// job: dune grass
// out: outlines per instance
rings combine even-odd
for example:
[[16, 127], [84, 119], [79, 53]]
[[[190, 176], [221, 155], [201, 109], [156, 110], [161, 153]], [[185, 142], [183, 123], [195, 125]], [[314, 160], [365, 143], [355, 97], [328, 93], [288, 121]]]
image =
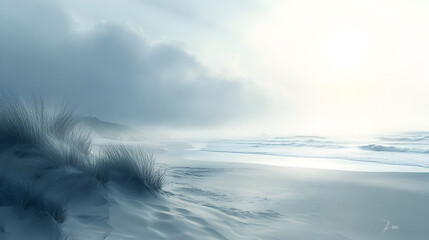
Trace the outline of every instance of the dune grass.
[[73, 116], [73, 111], [65, 106], [61, 107], [59, 111], [47, 111], [46, 107], [43, 100], [26, 101], [20, 100], [11, 101], [4, 98], [2, 98], [0, 102], [0, 133], [9, 140], [13, 141], [18, 144], [26, 144], [39, 145], [44, 144], [48, 137], [53, 136], [58, 139], [64, 140], [73, 129], [78, 122], [78, 119]]
[[[57, 223], [63, 223], [67, 217], [67, 199], [53, 199], [47, 193], [52, 189], [46, 189], [46, 192], [35, 192], [33, 187], [39, 183], [35, 175], [49, 177], [61, 172], [60, 169], [64, 169], [64, 180], [52, 185], [53, 189], [64, 189], [60, 191], [75, 191], [77, 186], [82, 187], [80, 179], [75, 179], [73, 172], [81, 174], [92, 180], [85, 181], [89, 188], [94, 182], [103, 184], [112, 181], [141, 190], [161, 192], [165, 173], [155, 166], [155, 160], [152, 154], [140, 148], [135, 148], [124, 145], [110, 145], [101, 147], [98, 155], [92, 152], [92, 140], [89, 133], [81, 132], [76, 126], [79, 122], [79, 118], [75, 117], [72, 110], [63, 107], [56, 111], [47, 108], [42, 100], [32, 101], [17, 100], [13, 101], [6, 101], [3, 97], [0, 101], [0, 146], [2, 150], [15, 146], [24, 150], [30, 147], [39, 153], [33, 157], [23, 161], [35, 161], [38, 167], [28, 172], [41, 170], [41, 172], [30, 176], [24, 176], [25, 180], [17, 182], [14, 174], [8, 174], [13, 180], [3, 177], [0, 181], [0, 206], [13, 206], [18, 209], [34, 211], [41, 214], [51, 216]], [[8, 164], [2, 165], [7, 162], [0, 158], [0, 168], [6, 171], [17, 171], [12, 169], [7, 169]], [[18, 171], [16, 176], [25, 174]]]
[[93, 168], [96, 178], [103, 182], [106, 182], [110, 180], [123, 181], [131, 181], [154, 191], [160, 191], [162, 188], [165, 173], [160, 169], [155, 167], [155, 162], [153, 154], [141, 148], [133, 148], [122, 145], [108, 145], [101, 148], [101, 152]]
[[53, 218], [56, 222], [61, 223], [65, 221], [67, 217], [66, 202], [58, 200], [49, 199], [44, 195], [40, 193], [35, 192], [31, 183], [29, 179], [22, 179], [21, 181], [14, 183], [9, 182], [3, 178], [0, 182], [0, 206], [11, 206], [15, 207], [20, 210], [32, 210], [39, 214], [47, 215]]
[[48, 109], [42, 100], [32, 101], [14, 100], [16, 101], [7, 101], [3, 98], [0, 102], [0, 137], [6, 138], [6, 141], [11, 141], [15, 144], [28, 144], [33, 146], [40, 150], [45, 161], [42, 161], [47, 169], [69, 166], [75, 167], [81, 171], [91, 174], [98, 180], [105, 183], [111, 180], [119, 182], [131, 180], [136, 183], [139, 187], [152, 190], [159, 192], [161, 190], [165, 172], [155, 167], [155, 161], [153, 155], [139, 148], [134, 148], [124, 145], [112, 145], [101, 147], [101, 154], [95, 156], [91, 153], [92, 143], [89, 133], [83, 133], [75, 128], [79, 120], [69, 108], [63, 106], [59, 110], [55, 111]]

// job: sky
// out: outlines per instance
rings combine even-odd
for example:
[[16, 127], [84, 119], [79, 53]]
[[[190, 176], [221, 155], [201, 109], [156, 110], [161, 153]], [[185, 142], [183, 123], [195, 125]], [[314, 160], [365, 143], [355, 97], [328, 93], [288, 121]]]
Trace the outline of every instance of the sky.
[[64, 101], [75, 105], [81, 114], [95, 116], [111, 121], [144, 126], [207, 129], [216, 132], [221, 128], [225, 132], [318, 134], [323, 133], [372, 133], [388, 131], [429, 131], [429, 17], [429, 3], [421, 0], [395, 1], [306, 0], [298, 1], [253, 0], [219, 1], [197, 0], [77, 0], [73, 1], [21, 0], [0, 0], [0, 87], [4, 91], [26, 96], [40, 94], [53, 103]]

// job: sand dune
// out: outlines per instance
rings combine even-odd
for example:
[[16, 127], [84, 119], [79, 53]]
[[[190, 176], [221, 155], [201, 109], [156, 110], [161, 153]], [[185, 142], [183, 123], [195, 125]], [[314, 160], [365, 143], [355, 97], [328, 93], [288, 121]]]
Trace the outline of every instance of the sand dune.
[[[121, 184], [113, 182], [88, 188], [80, 176], [62, 176], [51, 173], [43, 176], [37, 181], [46, 194], [67, 197], [67, 219], [62, 223], [58, 223], [31, 211], [17, 211], [12, 207], [4, 206], [0, 208], [1, 239], [26, 239], [30, 236], [34, 239], [417, 239], [425, 239], [429, 233], [427, 223], [429, 212], [425, 206], [429, 199], [428, 173], [378, 173], [339, 171], [318, 169], [263, 166], [251, 164], [199, 161], [174, 158], [174, 151], [158, 155], [160, 163], [167, 169], [166, 183], [163, 194], [136, 191], [132, 188], [124, 188]], [[389, 229], [384, 232], [385, 224], [384, 220], [388, 220], [392, 226], [399, 226], [399, 229]], [[1, 159], [6, 156], [8, 152], [2, 152]]]
[[[316, 169], [307, 164], [300, 167], [289, 167], [247, 163], [242, 159], [250, 156], [231, 153], [217, 153], [194, 150], [194, 155], [183, 154], [191, 145], [183, 142], [166, 139], [155, 141], [144, 150], [138, 150], [144, 142], [100, 141], [93, 145], [91, 139], [72, 130], [73, 120], [71, 112], [63, 111], [56, 115], [40, 115], [41, 106], [17, 105], [2, 112], [0, 154], [0, 239], [18, 240], [23, 239], [122, 239], [316, 239], [411, 239], [415, 240], [426, 239], [429, 234], [429, 209], [425, 207], [429, 199], [429, 174], [414, 172], [368, 172]], [[147, 149], [157, 153], [157, 164], [153, 160]], [[281, 161], [303, 161], [303, 158], [288, 158]]]

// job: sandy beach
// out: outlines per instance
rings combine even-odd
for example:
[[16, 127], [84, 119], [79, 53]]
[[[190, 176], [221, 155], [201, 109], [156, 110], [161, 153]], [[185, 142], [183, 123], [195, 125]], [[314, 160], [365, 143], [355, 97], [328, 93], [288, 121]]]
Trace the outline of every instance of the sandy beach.
[[[239, 162], [248, 155], [202, 152], [188, 149], [189, 145], [181, 143], [163, 143], [150, 146], [157, 156], [157, 164], [166, 171], [165, 184], [161, 194], [137, 191], [117, 181], [110, 181], [103, 185], [88, 184], [85, 175], [79, 177], [73, 169], [53, 170], [45, 173], [35, 168], [37, 161], [32, 156], [16, 157], [16, 147], [1, 152], [2, 175], [7, 177], [32, 176], [34, 186], [45, 191], [45, 196], [52, 196], [56, 199], [67, 199], [67, 220], [59, 224], [34, 211], [18, 211], [8, 205], [0, 207], [0, 239], [27, 239], [31, 235], [33, 239], [229, 239], [324, 239], [328, 240], [393, 239], [426, 239], [429, 234], [429, 209], [425, 206], [429, 200], [429, 174], [415, 169], [411, 172], [400, 172], [400, 166], [393, 168], [396, 172], [351, 171], [316, 168], [278, 166]], [[288, 158], [283, 161], [304, 161], [298, 158]], [[371, 164], [367, 163], [366, 170], [371, 169]], [[262, 161], [265, 156], [255, 156]], [[15, 155], [15, 161], [10, 161]]]
[[364, 139], [343, 139], [314, 136], [257, 137], [240, 139], [189, 140], [173, 138], [163, 135], [133, 135], [118, 126], [92, 119], [97, 126], [91, 136], [80, 132], [73, 132], [72, 118], [66, 111], [59, 115], [45, 115], [41, 106], [13, 105], [7, 114], [3, 114], [5, 124], [0, 132], [0, 177], [0, 239], [17, 240], [46, 240], [102, 239], [115, 240], [131, 239], [190, 240], [229, 239], [233, 240], [264, 239], [315, 239], [338, 240], [404, 239], [423, 240], [429, 235], [429, 208], [425, 207], [429, 199], [429, 172], [425, 158], [427, 137], [413, 138], [403, 136], [396, 138], [381, 136]]
[[0, 240], [429, 240], [429, 71], [429, 1], [415, 0], [307, 0], [303, 1], [257, 0], [176, 1], [172, 0], [0, 0]]
[[211, 162], [190, 160], [170, 161], [163, 159], [168, 163], [170, 183], [165, 187], [168, 193], [183, 200], [202, 206], [218, 210], [243, 223], [233, 228], [237, 235], [232, 236], [226, 231], [218, 230], [226, 239], [426, 239], [429, 234], [429, 210], [426, 206], [429, 199], [429, 173], [415, 173], [364, 172], [288, 167], [268, 166], [253, 164]]

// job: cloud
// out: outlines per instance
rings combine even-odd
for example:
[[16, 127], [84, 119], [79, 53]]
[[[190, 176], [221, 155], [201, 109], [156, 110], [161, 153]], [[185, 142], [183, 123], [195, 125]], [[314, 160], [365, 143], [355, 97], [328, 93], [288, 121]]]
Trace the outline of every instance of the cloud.
[[46, 2], [14, 0], [0, 2], [0, 78], [0, 87], [4, 90], [32, 96], [41, 94], [51, 101], [70, 101], [77, 105], [80, 113], [98, 116], [109, 120], [156, 124], [196, 125], [217, 124], [231, 119], [248, 116], [253, 113], [262, 100], [259, 94], [241, 81], [210, 75], [207, 69], [192, 56], [173, 44], [165, 43], [151, 44], [148, 39], [124, 26], [107, 22], [98, 24], [86, 31], [77, 31], [75, 24], [67, 14], [58, 6]]

